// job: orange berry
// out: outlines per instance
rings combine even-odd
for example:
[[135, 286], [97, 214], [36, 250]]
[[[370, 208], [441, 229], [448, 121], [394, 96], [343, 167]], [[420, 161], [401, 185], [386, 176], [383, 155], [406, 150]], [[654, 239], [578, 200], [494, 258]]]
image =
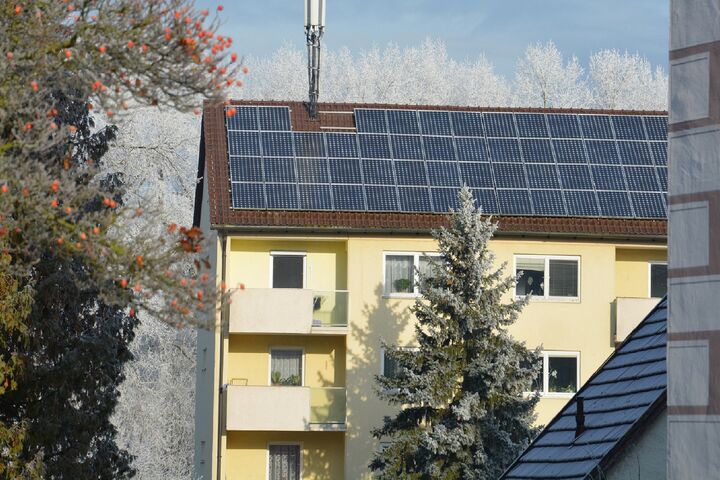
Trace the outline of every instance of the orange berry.
[[67, 11], [74, 11], [74, 8], [76, 8], [72, 5], [68, 5], [67, 7]]
[[57, 126], [55, 122], [51, 122], [50, 127], [53, 130], [57, 129]]
[[56, 192], [59, 190], [59, 186], [60, 184], [58, 180], [55, 180], [51, 185], [51, 190], [55, 192]]
[[222, 6], [224, 5], [218, 5], [217, 9], [218, 11], [222, 11], [224, 7]]
[[95, 236], [96, 235], [100, 234], [100, 228], [96, 226], [94, 228], [93, 226], [92, 232]]
[[137, 293], [140, 293], [141, 289], [141, 287], [140, 283], [136, 283], [134, 287], [134, 291]]
[[72, 51], [69, 49], [65, 49], [64, 54], [66, 58], [66, 59], [70, 59], [72, 56]]
[[239, 80], [238, 81], [237, 79], [236, 84], [238, 87], [242, 87], [243, 86], [243, 82]]
[[32, 80], [30, 84], [33, 91], [36, 92], [39, 90], [39, 86], [38, 86], [37, 82], [33, 81]]
[[226, 115], [229, 119], [229, 117], [233, 117], [236, 113], [236, 110], [233, 106], [232, 108], [230, 108], [226, 111]]
[[231, 62], [235, 62], [236, 61], [238, 57], [237, 53], [232, 53], [231, 56]]
[[58, 201], [57, 199], [53, 199], [51, 202], [51, 206], [53, 207], [57, 207], [58, 205]]
[[22, 11], [22, 7], [20, 5], [16, 5], [14, 10], [16, 14], [20, 14]]
[[249, 68], [246, 66], [245, 65], [242, 69], [242, 71], [244, 74], [248, 74], [249, 72]]
[[134, 308], [130, 308], [129, 312], [129, 316], [131, 317], [135, 317], [136, 313], [135, 309]]
[[98, 50], [102, 54], [106, 53], [106, 49], [107, 50], [105, 45], [101, 45]]
[[202, 16], [206, 16], [209, 15], [209, 11], [206, 9], [204, 9], [200, 11], [200, 13]]
[[72, 212], [72, 208], [70, 207], [66, 207], [64, 210], [66, 214], [70, 215]]
[[136, 258], [136, 262], [138, 266], [142, 268], [144, 265], [144, 261], [142, 256], [140, 255], [139, 254]]
[[175, 307], [177, 304], [177, 300], [175, 299], [173, 299], [170, 303], [172, 307]]
[[121, 279], [120, 284], [122, 288], [126, 288], [127, 287], [128, 281], [125, 279]]
[[111, 110], [107, 110], [106, 113], [106, 114], [108, 117], [112, 117], [114, 114], [115, 113]]
[[182, 286], [186, 286], [187, 284], [187, 280], [185, 279], [181, 279], [180, 283]]
[[200, 115], [201, 113], [201, 112], [200, 108], [197, 108], [197, 107], [193, 109], [193, 113], [196, 115]]
[[56, 242], [58, 245], [62, 245], [64, 242], [64, 241], [63, 237], [58, 237], [60, 238], [57, 238]]
[[127, 47], [130, 49], [134, 48], [135, 45], [133, 41], [131, 40], [127, 42]]
[[73, 125], [70, 125], [68, 128], [71, 133], [75, 133], [77, 131], [77, 127]]
[[166, 41], [170, 41], [172, 37], [170, 33], [166, 33], [165, 36]]
[[7, 52], [7, 54], [6, 55], [8, 60], [12, 60], [14, 56], [12, 52]]
[[33, 128], [33, 124], [29, 122], [25, 124], [24, 129], [27, 131], [32, 129]]
[[87, 241], [87, 235], [83, 232], [81, 232], [79, 236], [81, 240], [85, 241], [86, 239]]
[[245, 285], [244, 283], [240, 283], [239, 286], [240, 289], [243, 290], [245, 289]]
[[202, 301], [203, 297], [203, 293], [202, 291], [198, 291], [196, 296], [198, 300]]
[[0, 191], [3, 193], [7, 193], [8, 191], [9, 190], [7, 185], [5, 184], [3, 184], [1, 188], [0, 186]]
[[222, 291], [225, 291], [227, 287], [226, 282], [221, 282], [220, 287]]

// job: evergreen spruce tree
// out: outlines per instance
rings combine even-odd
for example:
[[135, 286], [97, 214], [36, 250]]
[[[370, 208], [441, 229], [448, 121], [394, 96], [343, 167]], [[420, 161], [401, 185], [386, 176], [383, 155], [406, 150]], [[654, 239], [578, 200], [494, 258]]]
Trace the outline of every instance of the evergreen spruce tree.
[[540, 368], [537, 354], [512, 338], [506, 330], [517, 318], [527, 299], [503, 301], [503, 297], [514, 292], [516, 279], [494, 265], [495, 256], [487, 245], [498, 225], [481, 218], [468, 187], [460, 191], [460, 208], [453, 212], [449, 227], [432, 232], [439, 245], [440, 258], [431, 262], [429, 272], [418, 272], [420, 297], [415, 302], [417, 349], [404, 349], [392, 346], [385, 347], [388, 357], [395, 366], [393, 376], [377, 376], [378, 392], [381, 398], [401, 408], [395, 418], [386, 417], [382, 426], [373, 432], [376, 439], [389, 440], [389, 447], [376, 453], [370, 467], [380, 479], [496, 479], [536, 433], [532, 425], [536, 396], [524, 397], [523, 392], [528, 391]]

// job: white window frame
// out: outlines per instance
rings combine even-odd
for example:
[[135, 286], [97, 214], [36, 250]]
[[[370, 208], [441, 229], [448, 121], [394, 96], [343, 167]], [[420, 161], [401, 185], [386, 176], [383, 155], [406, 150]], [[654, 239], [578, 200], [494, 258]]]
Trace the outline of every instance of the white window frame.
[[[532, 254], [515, 254], [513, 257], [513, 271], [516, 276], [518, 271], [517, 265], [519, 259], [544, 259], [545, 263], [544, 268], [544, 282], [546, 286], [544, 289], [546, 293], [543, 296], [531, 295], [531, 301], [546, 302], [558, 302], [579, 303], [581, 300], [581, 257], [576, 255], [554, 255]], [[577, 289], [578, 295], [574, 297], [554, 296], [549, 296], [550, 286], [550, 271], [549, 264], [550, 260], [573, 260], [577, 262], [578, 273], [577, 278]], [[525, 296], [515, 294], [517, 300]]]
[[652, 265], [664, 265], [667, 267], [668, 264], [667, 261], [649, 261], [648, 264], [647, 274], [648, 282], [647, 281], [648, 289], [648, 298], [662, 298], [660, 297], [652, 297]]
[[300, 351], [301, 355], [301, 382], [299, 386], [291, 386], [291, 388], [300, 387], [304, 387], [305, 385], [306, 365], [306, 357], [304, 347], [292, 346], [274, 345], [269, 347], [268, 354], [268, 386], [277, 387], [284, 387], [284, 385], [273, 385], [272, 380], [272, 354], [273, 350], [281, 350]]
[[[387, 349], [384, 347], [380, 347], [380, 366], [379, 375], [384, 377], [385, 361], [385, 356]], [[402, 350], [415, 351], [419, 351], [420, 348], [417, 346], [404, 346], [398, 348]]]
[[[543, 363], [543, 370], [542, 374], [543, 380], [542, 390], [537, 392], [542, 398], [571, 398], [576, 394], [581, 385], [580, 382], [580, 374], [581, 360], [580, 356], [581, 352], [577, 351], [564, 351], [544, 350], [540, 352]], [[576, 392], [549, 392], [549, 357], [562, 358], [576, 358]], [[524, 392], [528, 395], [536, 394], [534, 392]]]
[[[397, 251], [387, 251], [383, 253], [382, 277], [383, 293], [383, 298], [414, 298], [419, 296], [420, 294], [418, 290], [418, 281], [419, 281], [417, 273], [420, 263], [420, 257], [442, 257], [439, 252], [398, 251]], [[400, 256], [413, 257], [414, 276], [413, 281], [413, 291], [405, 293], [397, 292], [389, 292], [385, 283], [386, 279], [386, 264], [388, 256]]]
[[273, 288], [273, 276], [274, 256], [303, 256], [303, 289], [307, 287], [308, 268], [307, 255], [307, 251], [270, 251], [269, 256], [269, 288]]
[[303, 443], [295, 441], [273, 441], [267, 443], [266, 450], [266, 479], [270, 480], [270, 463], [269, 459], [270, 453], [270, 446], [274, 445], [281, 446], [299, 446], [299, 478], [303, 480]]

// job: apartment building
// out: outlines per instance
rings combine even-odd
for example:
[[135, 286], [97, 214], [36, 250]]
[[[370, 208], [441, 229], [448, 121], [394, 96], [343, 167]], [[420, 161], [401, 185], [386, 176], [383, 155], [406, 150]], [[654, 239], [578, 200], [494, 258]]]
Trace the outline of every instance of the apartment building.
[[303, 103], [239, 102], [204, 107], [194, 222], [211, 233], [217, 280], [231, 287], [231, 300], [217, 315], [218, 331], [198, 333], [195, 473], [205, 479], [368, 479], [372, 452], [384, 446], [370, 432], [395, 410], [376, 398], [374, 376], [393, 374], [393, 364], [385, 361], [382, 342], [414, 347], [414, 319], [409, 310], [417, 296], [414, 274], [437, 249], [429, 231], [443, 225], [461, 184], [470, 186], [478, 203], [500, 223], [492, 248], [508, 274], [522, 272], [514, 295], [533, 295], [511, 333], [543, 352], [543, 373], [534, 387], [542, 396], [537, 409], [539, 425], [552, 419], [666, 291], [666, 115], [662, 112], [627, 112], [477, 109], [450, 107], [320, 104], [318, 119], [310, 120]]

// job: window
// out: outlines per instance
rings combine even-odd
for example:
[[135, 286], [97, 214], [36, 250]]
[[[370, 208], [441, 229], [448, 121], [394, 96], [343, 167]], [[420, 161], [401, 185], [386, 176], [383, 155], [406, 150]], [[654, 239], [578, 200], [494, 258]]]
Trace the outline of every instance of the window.
[[291, 386], [301, 386], [303, 383], [303, 352], [299, 349], [272, 349], [270, 355], [270, 385]]
[[304, 288], [305, 280], [305, 261], [306, 257], [305, 253], [299, 252], [271, 252], [271, 284], [272, 288]]
[[667, 263], [650, 263], [649, 268], [650, 297], [655, 298], [660, 298], [665, 296], [667, 292]]
[[417, 285], [418, 279], [416, 273], [416, 269], [423, 273], [429, 272], [431, 257], [439, 257], [438, 253], [386, 253], [384, 259], [384, 289], [385, 295], [398, 296], [414, 296], [419, 293]]
[[545, 351], [541, 353], [541, 359], [542, 367], [541, 372], [533, 382], [533, 390], [545, 395], [554, 395], [561, 396], [573, 394], [577, 391], [579, 380], [579, 352], [569, 352]]
[[268, 448], [269, 465], [268, 472], [269, 480], [300, 480], [301, 476], [301, 458], [300, 445], [296, 444], [271, 444]]
[[577, 299], [579, 295], [579, 257], [541, 256], [533, 255], [529, 256], [515, 256], [516, 274], [520, 274], [516, 288], [516, 296], [524, 296], [530, 294], [533, 298], [556, 299]]
[[[387, 351], [383, 347], [382, 351], [380, 372], [382, 376], [394, 378], [397, 374], [397, 362], [388, 355]], [[414, 351], [418, 351], [420, 348], [413, 346], [408, 346], [406, 347], [400, 347], [401, 350]]]

